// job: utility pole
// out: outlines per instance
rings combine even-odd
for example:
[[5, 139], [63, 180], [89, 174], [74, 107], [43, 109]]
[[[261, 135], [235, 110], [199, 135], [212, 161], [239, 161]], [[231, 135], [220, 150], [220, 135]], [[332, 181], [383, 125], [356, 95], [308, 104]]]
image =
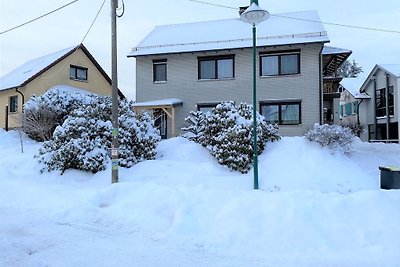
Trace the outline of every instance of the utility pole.
[[117, 16], [116, 13], [116, 9], [118, 5], [118, 0], [111, 0], [111, 14], [112, 50], [111, 56], [112, 58], [112, 128], [112, 146], [111, 150], [112, 160], [112, 183], [118, 183], [119, 154], [118, 151], [119, 146], [118, 137], [118, 132], [119, 127], [118, 122], [118, 88], [117, 65], [117, 37], [116, 20]]

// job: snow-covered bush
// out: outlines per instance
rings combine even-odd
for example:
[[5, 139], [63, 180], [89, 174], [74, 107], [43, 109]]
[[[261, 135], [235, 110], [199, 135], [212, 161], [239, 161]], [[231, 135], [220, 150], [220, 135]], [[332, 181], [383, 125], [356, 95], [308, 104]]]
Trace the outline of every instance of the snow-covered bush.
[[[44, 163], [46, 166], [42, 171], [46, 170], [50, 171], [55, 170], [60, 170], [62, 174], [66, 169], [76, 169], [95, 173], [105, 169], [110, 157], [109, 149], [111, 148], [112, 133], [111, 112], [111, 108], [112, 102], [110, 97], [96, 96], [92, 96], [92, 101], [72, 110], [63, 123], [55, 129], [52, 140], [44, 142], [37, 156], [40, 162]], [[134, 112], [130, 109], [131, 102], [121, 99], [119, 107], [120, 114], [119, 119], [120, 166], [129, 167], [140, 161], [147, 159], [153, 159], [156, 153], [155, 148], [159, 140], [159, 136], [156, 129], [153, 126], [152, 120], [146, 115], [136, 116]]]
[[[253, 137], [252, 114], [253, 110], [252, 106], [242, 103], [237, 106], [232, 102], [224, 102], [217, 105], [212, 111], [205, 114], [199, 114], [199, 112], [192, 112], [190, 117], [186, 119], [193, 125], [187, 127], [184, 136], [205, 146], [220, 164], [228, 166], [232, 170], [238, 171], [242, 173], [247, 173], [253, 161]], [[265, 142], [279, 140], [278, 127], [267, 124], [262, 116], [257, 113], [257, 150], [259, 155], [264, 150]], [[200, 134], [196, 135], [193, 129], [201, 129]]]
[[349, 128], [353, 134], [354, 136], [358, 136], [365, 131], [365, 126], [362, 124], [355, 122], [357, 121], [352, 120], [350, 121], [342, 122], [341, 121], [340, 126]]
[[86, 93], [83, 94], [77, 91], [72, 90], [68, 91], [60, 88], [56, 88], [48, 91], [43, 96], [37, 96], [33, 95], [29, 101], [24, 104], [21, 119], [22, 130], [31, 138], [41, 142], [50, 140], [56, 127], [62, 124], [66, 118], [73, 110], [91, 102], [95, 96], [94, 94]]
[[120, 147], [119, 156], [120, 158], [119, 165], [123, 167], [131, 167], [135, 164], [144, 160], [155, 159], [157, 145], [160, 140], [160, 136], [157, 129], [154, 126], [154, 122], [148, 113], [139, 114], [135, 114], [131, 108], [133, 103], [130, 101], [120, 101], [119, 108], [119, 139]]
[[182, 130], [182, 136], [194, 142], [202, 144], [204, 141], [205, 119], [205, 115], [203, 112], [199, 111], [191, 111], [190, 114], [185, 120], [189, 125], [188, 127], [183, 127]]
[[313, 128], [309, 131], [305, 135], [308, 140], [319, 143], [322, 147], [326, 147], [332, 150], [332, 152], [338, 151], [342, 152], [346, 154], [351, 154], [351, 146], [354, 139], [354, 136], [352, 132], [349, 128], [336, 125], [331, 125], [325, 124], [321, 125], [316, 123]]

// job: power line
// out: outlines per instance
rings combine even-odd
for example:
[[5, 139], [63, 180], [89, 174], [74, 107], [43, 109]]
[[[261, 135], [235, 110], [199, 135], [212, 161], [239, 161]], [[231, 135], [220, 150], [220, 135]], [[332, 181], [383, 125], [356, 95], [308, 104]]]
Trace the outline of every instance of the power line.
[[0, 32], [0, 34], [3, 34], [16, 29], [33, 22], [51, 14], [64, 8], [80, 0], [75, 0], [73, 1], [68, 3], [58, 8], [40, 16], [31, 20], [16, 26], [4, 31]]
[[360, 26], [343, 24], [330, 22], [322, 21], [317, 21], [306, 19], [302, 19], [288, 16], [273, 14], [270, 15], [272, 16], [279, 17], [296, 20], [311, 22], [316, 23], [321, 23], [326, 25], [330, 25], [344, 27], [358, 29], [374, 31], [391, 33], [395, 33], [400, 34], [400, 31], [385, 29], [376, 28]]
[[[103, 0], [103, 1], [91, 24], [87, 31], [86, 32], [83, 38], [81, 39], [80, 44], [82, 44], [90, 32], [100, 13], [101, 12], [104, 5], [106, 1], [107, 0]], [[55, 73], [50, 76], [45, 77], [41, 77], [44, 79], [48, 79], [53, 77], [57, 74], [65, 67], [68, 65], [68, 62], [65, 62]], [[71, 54], [71, 55], [75, 53], [79, 48], [80, 46], [78, 45]]]
[[238, 10], [238, 8], [236, 8], [228, 6], [217, 4], [203, 1], [197, 0], [187, 0], [189, 1], [198, 3], [203, 4], [211, 5], [213, 6], [227, 8], [231, 9]]
[[[283, 18], [309, 22], [325, 24], [326, 25], [330, 25], [344, 27], [349, 28], [366, 30], [373, 31], [391, 33], [400, 34], [400, 31], [387, 29], [376, 28], [360, 26], [344, 24], [336, 23], [332, 22], [318, 21], [306, 19], [298, 18], [287, 16], [275, 14], [269, 14], [272, 16], [277, 17], [281, 17]], [[219, 7], [227, 8], [231, 9], [238, 10], [238, 8], [231, 7], [204, 1], [198, 0], [188, 0], [188, 1]]]
[[80, 43], [84, 43], [82, 42], [84, 41], [91, 30], [99, 15], [106, 1], [107, 0], [103, 0], [103, 1], [99, 9], [90, 26]]

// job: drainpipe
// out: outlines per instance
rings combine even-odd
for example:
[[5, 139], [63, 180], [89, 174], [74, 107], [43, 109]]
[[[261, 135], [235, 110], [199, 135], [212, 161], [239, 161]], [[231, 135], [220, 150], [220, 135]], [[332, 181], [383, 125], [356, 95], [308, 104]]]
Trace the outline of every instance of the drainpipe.
[[322, 69], [322, 55], [323, 45], [319, 53], [319, 102], [320, 124], [321, 126], [323, 123], [323, 101], [322, 103], [323, 95], [323, 86]]
[[9, 130], [8, 126], [9, 128], [8, 121], [8, 110], [9, 110], [8, 106], [5, 106], [5, 130], [7, 131]]
[[389, 109], [389, 81], [390, 83], [389, 77], [390, 79], [389, 74], [386, 73], [386, 88], [385, 92], [386, 108], [386, 139], [389, 140], [390, 120]]
[[374, 84], [374, 108], [375, 106], [374, 111], [374, 129], [375, 127], [374, 134], [374, 139], [377, 140], [377, 116], [376, 112], [377, 96], [376, 89], [377, 91], [377, 84], [376, 77], [373, 78]]
[[16, 92], [20, 94], [22, 99], [22, 106], [23, 106], [25, 102], [24, 98], [24, 94], [20, 91], [19, 92], [18, 88], [16, 88]]
[[[360, 106], [363, 101], [363, 99], [362, 99], [358, 101], [357, 116], [357, 124], [360, 128]], [[360, 137], [360, 132], [357, 133], [358, 137]]]

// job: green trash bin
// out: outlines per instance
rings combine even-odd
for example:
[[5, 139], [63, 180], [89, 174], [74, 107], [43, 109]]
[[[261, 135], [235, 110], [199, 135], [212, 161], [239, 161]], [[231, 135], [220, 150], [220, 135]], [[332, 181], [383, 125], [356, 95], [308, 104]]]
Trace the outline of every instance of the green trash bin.
[[380, 185], [381, 189], [400, 189], [400, 167], [379, 167], [380, 171], [381, 171], [380, 178]]

